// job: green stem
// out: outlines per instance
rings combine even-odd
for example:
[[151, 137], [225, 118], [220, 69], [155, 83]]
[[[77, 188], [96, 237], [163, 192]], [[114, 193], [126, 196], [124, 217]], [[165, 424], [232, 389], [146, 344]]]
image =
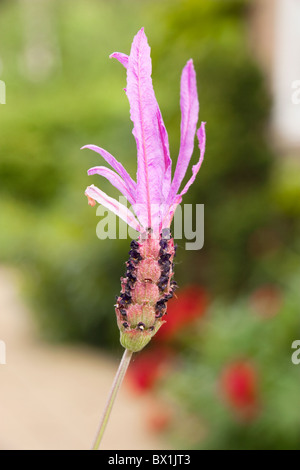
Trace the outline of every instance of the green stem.
[[115, 377], [102, 417], [92, 450], [96, 450], [98, 449], [104, 433], [116, 396], [119, 389], [121, 385], [130, 362], [133, 353], [127, 349], [125, 349], [124, 353], [121, 360], [118, 370]]

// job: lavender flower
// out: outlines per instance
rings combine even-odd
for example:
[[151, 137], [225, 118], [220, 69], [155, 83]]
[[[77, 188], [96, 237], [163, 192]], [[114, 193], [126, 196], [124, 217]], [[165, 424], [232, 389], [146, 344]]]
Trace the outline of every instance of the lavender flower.
[[126, 92], [130, 105], [130, 116], [134, 125], [133, 132], [136, 141], [138, 162], [136, 183], [122, 165], [107, 151], [94, 145], [88, 145], [82, 148], [89, 148], [100, 154], [115, 171], [103, 166], [92, 167], [88, 172], [89, 175], [98, 174], [108, 179], [127, 199], [132, 206], [133, 212], [123, 205], [93, 185], [89, 186], [85, 192], [91, 205], [95, 205], [96, 201], [112, 211], [129, 225], [140, 233], [139, 239], [131, 241], [130, 257], [127, 263], [125, 276], [121, 278], [121, 292], [117, 299], [115, 307], [121, 343], [127, 350], [135, 352], [140, 350], [148, 343], [164, 322], [167, 301], [171, 298], [177, 285], [172, 278], [174, 274], [173, 261], [175, 254], [174, 242], [171, 236], [169, 228], [176, 208], [195, 179], [203, 160], [205, 148], [205, 122], [197, 131], [200, 153], [199, 161], [192, 168], [192, 176], [180, 192], [179, 189], [185, 175], [193, 152], [199, 106], [196, 84], [196, 76], [192, 60], [188, 61], [182, 72], [180, 96], [181, 117], [181, 135], [179, 155], [173, 179], [171, 177], [172, 162], [170, 157], [168, 136], [153, 89], [151, 75], [152, 67], [149, 47], [143, 27], [134, 38], [129, 56], [118, 52], [113, 53], [110, 57], [116, 58], [127, 70], [127, 83]]

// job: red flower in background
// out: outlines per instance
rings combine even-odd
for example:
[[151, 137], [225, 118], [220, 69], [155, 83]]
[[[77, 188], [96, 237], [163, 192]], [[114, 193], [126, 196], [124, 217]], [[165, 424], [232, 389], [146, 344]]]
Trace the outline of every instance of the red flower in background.
[[127, 378], [131, 386], [135, 392], [144, 392], [151, 389], [155, 384], [165, 373], [170, 364], [171, 360], [175, 353], [171, 349], [161, 346], [156, 346], [148, 349], [135, 356], [127, 372]]
[[145, 418], [147, 427], [149, 431], [157, 433], [164, 432], [169, 426], [172, 422], [174, 415], [174, 410], [169, 404], [164, 401], [160, 400], [155, 396], [148, 398], [147, 407], [145, 411]]
[[249, 361], [236, 361], [226, 366], [221, 373], [220, 383], [222, 396], [235, 412], [237, 416], [245, 421], [250, 421], [256, 417], [259, 410], [258, 374], [256, 368]]
[[164, 375], [167, 370], [171, 365], [172, 359], [177, 352], [169, 345], [164, 345], [186, 326], [193, 323], [195, 320], [203, 315], [208, 305], [208, 296], [205, 290], [198, 286], [189, 286], [179, 291], [177, 298], [170, 300], [168, 304], [168, 313], [166, 322], [154, 338], [153, 346], [140, 353], [134, 359], [127, 373], [129, 383], [136, 392], [144, 392], [152, 389], [156, 382]]
[[208, 305], [208, 296], [206, 291], [202, 288], [198, 286], [189, 286], [179, 291], [175, 298], [171, 299], [168, 304], [168, 314], [164, 326], [160, 329], [155, 338], [155, 340], [160, 342], [171, 339], [174, 336], [183, 328], [193, 322], [204, 314]]

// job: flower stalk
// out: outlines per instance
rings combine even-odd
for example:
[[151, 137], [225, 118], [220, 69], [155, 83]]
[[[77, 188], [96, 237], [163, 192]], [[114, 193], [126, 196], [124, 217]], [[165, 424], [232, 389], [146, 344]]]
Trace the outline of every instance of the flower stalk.
[[121, 360], [120, 364], [113, 382], [111, 389], [101, 420], [92, 449], [93, 450], [98, 450], [112, 410], [114, 403], [116, 397], [124, 378], [131, 359], [133, 353], [127, 349], [125, 349], [124, 353]]

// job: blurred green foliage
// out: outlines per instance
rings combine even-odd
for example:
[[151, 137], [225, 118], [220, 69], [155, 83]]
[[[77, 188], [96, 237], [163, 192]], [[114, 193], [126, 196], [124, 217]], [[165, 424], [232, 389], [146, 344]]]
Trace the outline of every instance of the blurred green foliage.
[[[193, 326], [193, 330], [178, 338], [176, 366], [171, 374], [165, 375], [164, 386], [160, 394], [162, 399], [181, 412], [175, 418], [170, 432], [175, 448], [181, 448], [239, 450], [251, 449], [274, 450], [299, 449], [300, 440], [299, 388], [300, 384], [299, 365], [292, 362], [292, 355], [296, 349], [291, 347], [300, 329], [299, 306], [299, 270], [297, 275], [290, 279], [273, 295], [273, 314], [270, 313], [271, 302], [265, 298], [268, 294], [262, 291], [259, 295], [266, 303], [263, 307], [258, 303], [258, 292], [253, 292], [249, 297], [245, 296], [227, 304], [214, 302], [205, 317]], [[224, 371], [233, 368], [236, 363], [249, 364], [255, 374], [246, 381], [241, 373], [232, 375], [230, 380], [231, 400], [227, 399], [228, 387], [224, 381]], [[252, 414], [247, 407], [253, 407]]]
[[[249, 52], [246, 19], [251, 2], [244, 0], [165, 0], [54, 1], [41, 2], [38, 11], [26, 10], [30, 2], [0, 1], [0, 55], [2, 66], [1, 79], [7, 83], [7, 104], [0, 109], [0, 262], [18, 265], [25, 273], [26, 288], [43, 335], [49, 339], [85, 341], [119, 352], [118, 335], [113, 305], [119, 289], [129, 246], [127, 240], [98, 240], [95, 231], [99, 219], [87, 204], [84, 191], [88, 184], [94, 183], [113, 196], [119, 195], [103, 178], [86, 176], [86, 170], [100, 161], [97, 155], [80, 147], [92, 143], [105, 148], [119, 159], [133, 176], [136, 169], [136, 151], [124, 88], [125, 74], [121, 66], [107, 57], [114, 51], [129, 53], [132, 37], [144, 25], [152, 50], [154, 87], [169, 135], [172, 158], [175, 166], [180, 140], [179, 86], [181, 70], [188, 59], [192, 57], [196, 67], [200, 104], [200, 119], [207, 122], [207, 148], [204, 164], [184, 203], [205, 204], [205, 246], [198, 252], [184, 250], [185, 240], [179, 240], [176, 277], [180, 285], [202, 284], [216, 300], [206, 322], [178, 344], [182, 367], [169, 383], [169, 394], [179, 403], [178, 408], [195, 416], [192, 425], [183, 417], [174, 439], [188, 446], [214, 448], [292, 448], [298, 446], [299, 416], [294, 410], [298, 405], [298, 369], [290, 363], [290, 345], [299, 328], [296, 272], [299, 266], [299, 217], [300, 209], [299, 166], [297, 162], [288, 165], [276, 159], [268, 143], [267, 135], [270, 101], [262, 75]], [[252, 358], [260, 372], [264, 407], [259, 419], [244, 427], [235, 422], [229, 410], [217, 403], [215, 389], [220, 370], [225, 363], [239, 356]], [[245, 295], [265, 282], [275, 284], [284, 290], [285, 304], [281, 314], [267, 321], [250, 314]], [[194, 439], [203, 420], [206, 439]], [[41, 58], [50, 57], [50, 67], [39, 61], [40, 47], [44, 48]]]
[[[144, 25], [152, 49], [154, 86], [169, 134], [172, 157], [175, 165], [180, 136], [179, 84], [181, 71], [188, 58], [193, 57], [196, 68], [201, 108], [200, 119], [207, 122], [207, 149], [204, 165], [184, 202], [205, 204], [205, 246], [200, 252], [184, 251], [184, 240], [179, 241], [177, 276], [180, 285], [199, 282], [214, 295], [231, 296], [274, 278], [273, 265], [281, 263], [288, 274], [294, 267], [285, 263], [284, 245], [293, 247], [297, 211], [291, 201], [296, 199], [297, 187], [287, 201], [283, 177], [278, 188], [272, 177], [275, 160], [265, 137], [270, 103], [261, 74], [248, 51], [245, 20], [249, 2], [243, 1], [116, 1], [62, 1], [45, 2], [48, 10], [35, 12], [39, 28], [28, 20], [29, 12], [17, 2], [2, 2], [0, 20], [0, 55], [3, 66], [2, 78], [7, 83], [7, 104], [1, 107], [0, 178], [0, 259], [4, 262], [13, 262], [25, 269], [27, 284], [43, 334], [49, 338], [87, 341], [106, 347], [117, 348], [118, 338], [113, 306], [127, 254], [128, 241], [98, 240], [95, 234], [98, 219], [83, 195], [86, 185], [94, 183], [113, 196], [117, 196], [116, 190], [100, 177], [87, 178], [84, 171], [100, 162], [97, 155], [79, 147], [91, 143], [101, 145], [121, 160], [133, 176], [136, 168], [136, 153], [126, 97], [122, 89], [125, 85], [125, 71], [115, 62], [107, 59], [114, 49], [129, 53], [132, 37]], [[53, 66], [45, 76], [37, 74], [30, 74], [28, 55], [39, 46], [40, 38], [46, 53], [52, 54]], [[46, 41], [40, 32], [50, 30]]]

